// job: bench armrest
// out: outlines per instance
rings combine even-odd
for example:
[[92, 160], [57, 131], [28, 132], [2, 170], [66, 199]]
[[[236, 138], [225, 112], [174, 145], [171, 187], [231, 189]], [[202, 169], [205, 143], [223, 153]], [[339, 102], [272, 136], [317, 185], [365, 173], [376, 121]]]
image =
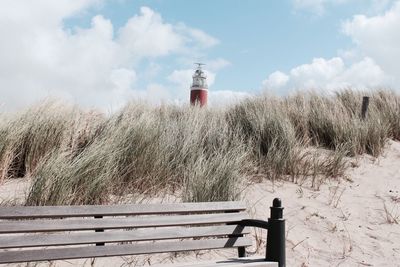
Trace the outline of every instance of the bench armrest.
[[269, 226], [268, 222], [263, 220], [249, 219], [244, 219], [237, 224], [241, 226], [251, 227], [255, 227], [265, 229], [269, 229], [268, 225]]

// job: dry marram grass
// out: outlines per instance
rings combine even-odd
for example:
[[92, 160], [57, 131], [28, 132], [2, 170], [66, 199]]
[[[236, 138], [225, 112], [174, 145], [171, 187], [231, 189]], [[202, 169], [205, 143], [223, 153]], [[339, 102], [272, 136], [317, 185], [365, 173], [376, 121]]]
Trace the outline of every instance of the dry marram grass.
[[238, 199], [240, 185], [247, 177], [256, 174], [272, 179], [288, 179], [298, 183], [310, 179], [316, 188], [326, 179], [341, 176], [347, 167], [347, 157], [365, 153], [375, 156], [381, 154], [388, 138], [400, 140], [400, 97], [393, 92], [385, 90], [367, 92], [371, 101], [366, 120], [361, 120], [360, 113], [362, 96], [367, 93], [345, 90], [332, 95], [323, 95], [312, 92], [298, 93], [284, 98], [261, 96], [248, 99], [224, 109], [168, 106], [153, 107], [135, 102], [130, 103], [118, 112], [108, 116], [96, 111], [85, 111], [75, 106], [68, 106], [50, 100], [16, 114], [0, 114], [0, 162], [1, 180], [30, 175], [33, 181], [26, 203], [30, 205], [79, 204], [108, 203], [125, 194], [157, 194], [162, 191], [177, 193], [185, 201], [212, 201]]

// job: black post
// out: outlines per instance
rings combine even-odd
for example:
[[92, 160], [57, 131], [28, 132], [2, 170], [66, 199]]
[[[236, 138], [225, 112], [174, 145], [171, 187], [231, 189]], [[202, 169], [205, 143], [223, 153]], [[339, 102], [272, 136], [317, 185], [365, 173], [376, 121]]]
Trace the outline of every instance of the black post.
[[283, 218], [283, 209], [281, 200], [278, 198], [273, 199], [273, 205], [270, 209], [270, 217], [268, 220], [267, 244], [266, 253], [266, 260], [269, 261], [278, 262], [280, 267], [286, 267], [285, 244], [285, 221]]
[[[241, 258], [245, 257], [247, 256], [246, 251], [246, 247], [238, 247], [237, 249], [238, 253], [238, 257]], [[234, 238], [243, 237], [243, 234], [239, 234], [235, 235], [228, 235], [228, 238]], [[225, 213], [232, 213], [237, 212], [239, 211], [225, 211]], [[243, 229], [243, 227], [238, 225], [238, 227], [240, 227], [241, 228], [240, 233]]]
[[[245, 247], [238, 247], [238, 256], [239, 258], [246, 257], [246, 252]], [[242, 234], [241, 236], [243, 236]]]
[[[104, 229], [95, 229], [95, 232], [104, 232]], [[96, 246], [103, 246], [106, 244], [104, 243], [96, 243]], [[102, 216], [96, 216], [93, 218], [98, 219], [100, 219], [104, 217]]]
[[[238, 257], [241, 258], [248, 256], [246, 254], [246, 248], [244, 247], [238, 247], [237, 249], [238, 253]], [[228, 238], [234, 238], [243, 237], [243, 234], [238, 234], [234, 235], [228, 235]], [[223, 213], [233, 213], [238, 212], [240, 211], [226, 211]], [[240, 233], [243, 229], [243, 227], [238, 225], [238, 227], [241, 227]]]
[[366, 117], [367, 112], [369, 104], [369, 98], [368, 96], [364, 96], [363, 99], [362, 104], [361, 117], [363, 121]]

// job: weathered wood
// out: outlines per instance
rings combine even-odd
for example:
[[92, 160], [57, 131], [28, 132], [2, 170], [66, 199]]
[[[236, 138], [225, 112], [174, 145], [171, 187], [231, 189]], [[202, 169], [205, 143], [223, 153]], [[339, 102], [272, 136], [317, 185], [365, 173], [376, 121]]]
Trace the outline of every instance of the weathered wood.
[[145, 215], [168, 214], [180, 214], [199, 213], [214, 212], [237, 211], [243, 211], [247, 209], [243, 202], [213, 202], [191, 203], [158, 204], [139, 204], [117, 205], [95, 205], [73, 206], [50, 206], [8, 207], [0, 207], [0, 219], [42, 218], [73, 217], [115, 216], [132, 215]]
[[[249, 263], [235, 262], [220, 264], [218, 262], [210, 265], [203, 265], [203, 267], [214, 267], [212, 266], [219, 267], [236, 267], [240, 266], [249, 267], [278, 267], [278, 263], [277, 263], [262, 261], [258, 262], [253, 262]], [[197, 265], [196, 267], [198, 267]]]
[[100, 257], [133, 255], [170, 252], [188, 251], [209, 249], [228, 248], [243, 246], [250, 246], [252, 243], [250, 239], [245, 237], [238, 238], [211, 239], [203, 240], [186, 240], [175, 242], [163, 242], [121, 245], [103, 246], [96, 246], [69, 248], [48, 249], [17, 251], [0, 252], [0, 263], [17, 263], [22, 262], [56, 260]]
[[74, 245], [100, 243], [122, 242], [135, 241], [163, 240], [170, 239], [190, 238], [195, 237], [216, 237], [232, 235], [245, 234], [250, 233], [250, 229], [235, 225], [224, 225], [220, 226], [192, 227], [181, 227], [169, 228], [153, 229], [150, 231], [146, 229], [127, 231], [115, 231], [100, 233], [59, 234], [45, 234], [23, 235], [13, 235], [0, 237], [0, 248], [15, 248], [51, 246]]
[[363, 120], [366, 119], [367, 112], [368, 110], [369, 102], [369, 98], [368, 96], [364, 96], [363, 99], [362, 104], [361, 117]]
[[130, 228], [153, 227], [175, 226], [188, 225], [198, 225], [209, 224], [230, 223], [239, 222], [240, 220], [249, 218], [247, 213], [241, 212], [237, 213], [206, 214], [194, 215], [185, 215], [163, 216], [147, 216], [124, 218], [85, 219], [66, 219], [44, 220], [18, 221], [0, 221], [0, 233], [12, 233], [35, 232], [66, 231], [105, 229], [117, 229]]
[[[278, 267], [278, 263], [269, 262], [263, 261], [265, 262], [258, 262], [246, 263], [234, 262], [221, 264], [217, 262], [218, 263], [215, 263], [207, 265], [203, 265], [202, 267], [214, 267], [212, 266], [219, 267], [237, 267], [241, 266], [248, 267]], [[195, 267], [199, 267], [201, 266], [197, 266]]]
[[[0, 207], [0, 263], [11, 263], [103, 257], [200, 250], [209, 249], [234, 248], [243, 250], [252, 244], [251, 239], [242, 235], [251, 233], [249, 228], [238, 224], [243, 220], [249, 219], [245, 204], [241, 202], [209, 202], [205, 203], [149, 204], [98, 206], [13, 207]], [[216, 266], [242, 266], [245, 262], [220, 262]], [[278, 266], [265, 262], [247, 262], [245, 266]], [[38, 234], [42, 232], [60, 232], [56, 233]], [[105, 246], [95, 246], [95, 244], [104, 244], [109, 243]], [[211, 264], [203, 266], [215, 266]]]
[[268, 262], [263, 258], [255, 258], [253, 257], [249, 258], [240, 258], [223, 260], [211, 261], [203, 261], [199, 262], [197, 261], [193, 262], [181, 263], [170, 264], [164, 265], [166, 264], [161, 264], [151, 265], [154, 267], [213, 267], [211, 266], [220, 267], [240, 267], [238, 266], [247, 267], [278, 267], [278, 263], [274, 262]]

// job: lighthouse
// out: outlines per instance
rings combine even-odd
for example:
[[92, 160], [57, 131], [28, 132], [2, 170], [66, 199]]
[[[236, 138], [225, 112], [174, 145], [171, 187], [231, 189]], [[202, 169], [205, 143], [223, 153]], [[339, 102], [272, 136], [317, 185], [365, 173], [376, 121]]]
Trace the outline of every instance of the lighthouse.
[[192, 77], [193, 77], [193, 81], [191, 86], [190, 101], [191, 105], [200, 105], [201, 108], [207, 104], [208, 91], [208, 87], [206, 79], [206, 75], [202, 69], [202, 63], [195, 63], [197, 66], [197, 70], [196, 68], [195, 72]]

